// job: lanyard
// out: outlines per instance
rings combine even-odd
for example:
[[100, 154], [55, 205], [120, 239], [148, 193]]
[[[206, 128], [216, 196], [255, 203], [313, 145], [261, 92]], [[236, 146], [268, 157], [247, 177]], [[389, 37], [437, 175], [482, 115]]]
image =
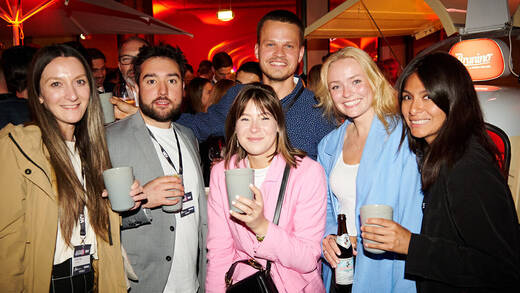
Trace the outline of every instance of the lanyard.
[[[80, 212], [79, 216], [80, 232], [81, 244], [84, 245], [86, 237], [86, 221], [84, 212], [85, 206], [84, 204]], [[81, 172], [83, 180], [83, 186], [85, 186], [86, 177], [85, 179], [84, 169], [82, 168]]]
[[85, 216], [83, 210], [82, 210], [79, 216], [80, 232], [81, 243], [83, 246], [86, 236], [86, 231]]
[[175, 137], [178, 151], [179, 165], [179, 170], [177, 170], [177, 169], [173, 163], [169, 155], [159, 142], [157, 140], [149, 128], [147, 128], [148, 131], [152, 139], [159, 145], [161, 152], [167, 161], [179, 175], [183, 175], [183, 169], [182, 156], [181, 149], [178, 137], [176, 132], [174, 128], [172, 127]]
[[304, 89], [304, 88], [303, 84], [302, 86], [291, 101], [288, 105], [284, 110], [285, 110], [285, 115], [295, 103], [298, 99], [302, 93]]

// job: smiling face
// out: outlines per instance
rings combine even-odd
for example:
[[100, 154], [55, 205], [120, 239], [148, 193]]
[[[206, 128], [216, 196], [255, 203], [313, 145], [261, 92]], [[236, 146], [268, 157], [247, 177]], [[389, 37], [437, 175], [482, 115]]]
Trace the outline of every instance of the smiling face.
[[276, 148], [276, 140], [278, 129], [277, 123], [271, 113], [264, 111], [257, 107], [253, 101], [249, 101], [241, 115], [236, 122], [236, 127], [235, 131], [240, 144], [245, 150], [247, 152], [250, 159], [254, 158], [256, 162], [260, 161], [267, 165], [269, 161], [269, 156], [275, 152]]
[[177, 63], [171, 59], [164, 57], [153, 57], [143, 62], [141, 66], [141, 72], [139, 80], [140, 110], [146, 123], [157, 127], [168, 128], [174, 116], [178, 114], [182, 100], [183, 84], [179, 67]]
[[374, 110], [372, 106], [374, 99], [373, 91], [366, 75], [359, 63], [354, 58], [342, 58], [330, 64], [327, 76], [327, 81], [328, 89], [337, 110], [348, 118], [355, 120], [374, 115]]
[[255, 45], [255, 53], [260, 65], [262, 71], [265, 77], [273, 81], [284, 81], [292, 77], [296, 70], [299, 63], [303, 57], [304, 49], [299, 40], [299, 29], [297, 25], [293, 24], [270, 20], [266, 20], [261, 29], [259, 43]]
[[62, 132], [66, 139], [71, 140], [75, 128], [75, 124], [81, 120], [85, 112], [89, 102], [90, 96], [90, 88], [85, 69], [80, 61], [74, 57], [57, 57], [50, 62], [43, 70], [40, 80], [40, 93], [39, 100], [44, 106], [48, 110], [53, 114]]
[[424, 138], [428, 144], [431, 144], [435, 139], [446, 120], [446, 114], [429, 98], [428, 93], [419, 77], [415, 72], [407, 78], [403, 91], [402, 98], [401, 110], [412, 135], [417, 138]]

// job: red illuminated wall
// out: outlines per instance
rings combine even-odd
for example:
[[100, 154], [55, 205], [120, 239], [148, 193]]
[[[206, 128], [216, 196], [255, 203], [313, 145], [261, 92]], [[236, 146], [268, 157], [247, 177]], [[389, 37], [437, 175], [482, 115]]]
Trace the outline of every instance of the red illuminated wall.
[[274, 8], [232, 8], [235, 14], [235, 18], [228, 22], [219, 21], [216, 17], [217, 9], [178, 10], [170, 9], [161, 11], [155, 6], [154, 16], [177, 27], [194, 34], [193, 38], [181, 35], [155, 35], [156, 42], [162, 41], [172, 45], [177, 45], [182, 49], [191, 65], [197, 70], [200, 60], [209, 59], [216, 53], [220, 51], [225, 51], [232, 57], [235, 67], [239, 66], [243, 63], [249, 61], [256, 61], [254, 54], [254, 46], [256, 42], [256, 26], [261, 17], [271, 10], [278, 9], [286, 9], [295, 12], [295, 6], [281, 6]]

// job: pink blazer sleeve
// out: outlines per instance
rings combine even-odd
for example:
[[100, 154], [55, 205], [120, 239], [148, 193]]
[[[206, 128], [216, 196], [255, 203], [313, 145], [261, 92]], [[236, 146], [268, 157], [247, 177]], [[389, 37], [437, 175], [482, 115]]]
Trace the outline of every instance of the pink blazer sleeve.
[[208, 227], [207, 246], [208, 250], [207, 257], [206, 292], [225, 292], [225, 285], [224, 276], [232, 263], [235, 253], [232, 234], [231, 234], [227, 220], [229, 216], [227, 205], [223, 200], [227, 199], [225, 186], [221, 186], [225, 184], [224, 175], [224, 164], [221, 162], [212, 168], [210, 179], [210, 193], [207, 201], [208, 207], [207, 211], [208, 215]]
[[273, 261], [300, 273], [307, 273], [316, 269], [321, 255], [321, 241], [325, 227], [326, 199], [326, 180], [323, 168], [316, 162], [306, 157], [297, 168], [291, 170], [280, 220], [280, 226], [270, 223], [265, 239], [257, 245], [255, 256]]

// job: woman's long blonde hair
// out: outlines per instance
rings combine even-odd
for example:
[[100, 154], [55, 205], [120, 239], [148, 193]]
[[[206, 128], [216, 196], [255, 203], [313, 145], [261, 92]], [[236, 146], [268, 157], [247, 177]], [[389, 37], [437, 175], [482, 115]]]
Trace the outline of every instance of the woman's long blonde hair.
[[[320, 81], [316, 95], [319, 101], [317, 106], [322, 108], [325, 116], [331, 120], [335, 121], [339, 126], [346, 117], [337, 109], [330, 95], [327, 81], [329, 68], [333, 62], [347, 58], [351, 58], [357, 61], [367, 77], [370, 86], [374, 95], [373, 107], [378, 118], [383, 124], [389, 133], [394, 126], [399, 116], [399, 109], [396, 91], [386, 79], [375, 63], [367, 53], [360, 49], [353, 47], [346, 47], [331, 55], [325, 62], [321, 68]], [[389, 123], [386, 118], [391, 118]]]
[[[101, 197], [104, 187], [102, 175], [103, 170], [111, 167], [105, 137], [105, 133], [100, 103], [91, 71], [87, 62], [77, 50], [65, 45], [54, 45], [40, 49], [34, 57], [28, 81], [28, 103], [35, 116], [36, 123], [41, 130], [43, 142], [49, 153], [49, 159], [56, 176], [58, 193], [58, 213], [62, 234], [65, 242], [69, 245], [73, 230], [85, 205], [88, 209], [89, 219], [96, 234], [108, 242], [109, 212], [107, 200]], [[41, 94], [40, 81], [44, 70], [48, 64], [58, 57], [72, 57], [81, 62], [86, 73], [90, 89], [90, 97], [85, 114], [80, 121], [76, 123], [74, 134], [76, 141], [75, 146], [79, 153], [81, 160], [85, 183], [85, 189], [77, 176], [70, 159], [68, 149], [55, 117], [39, 100]]]

